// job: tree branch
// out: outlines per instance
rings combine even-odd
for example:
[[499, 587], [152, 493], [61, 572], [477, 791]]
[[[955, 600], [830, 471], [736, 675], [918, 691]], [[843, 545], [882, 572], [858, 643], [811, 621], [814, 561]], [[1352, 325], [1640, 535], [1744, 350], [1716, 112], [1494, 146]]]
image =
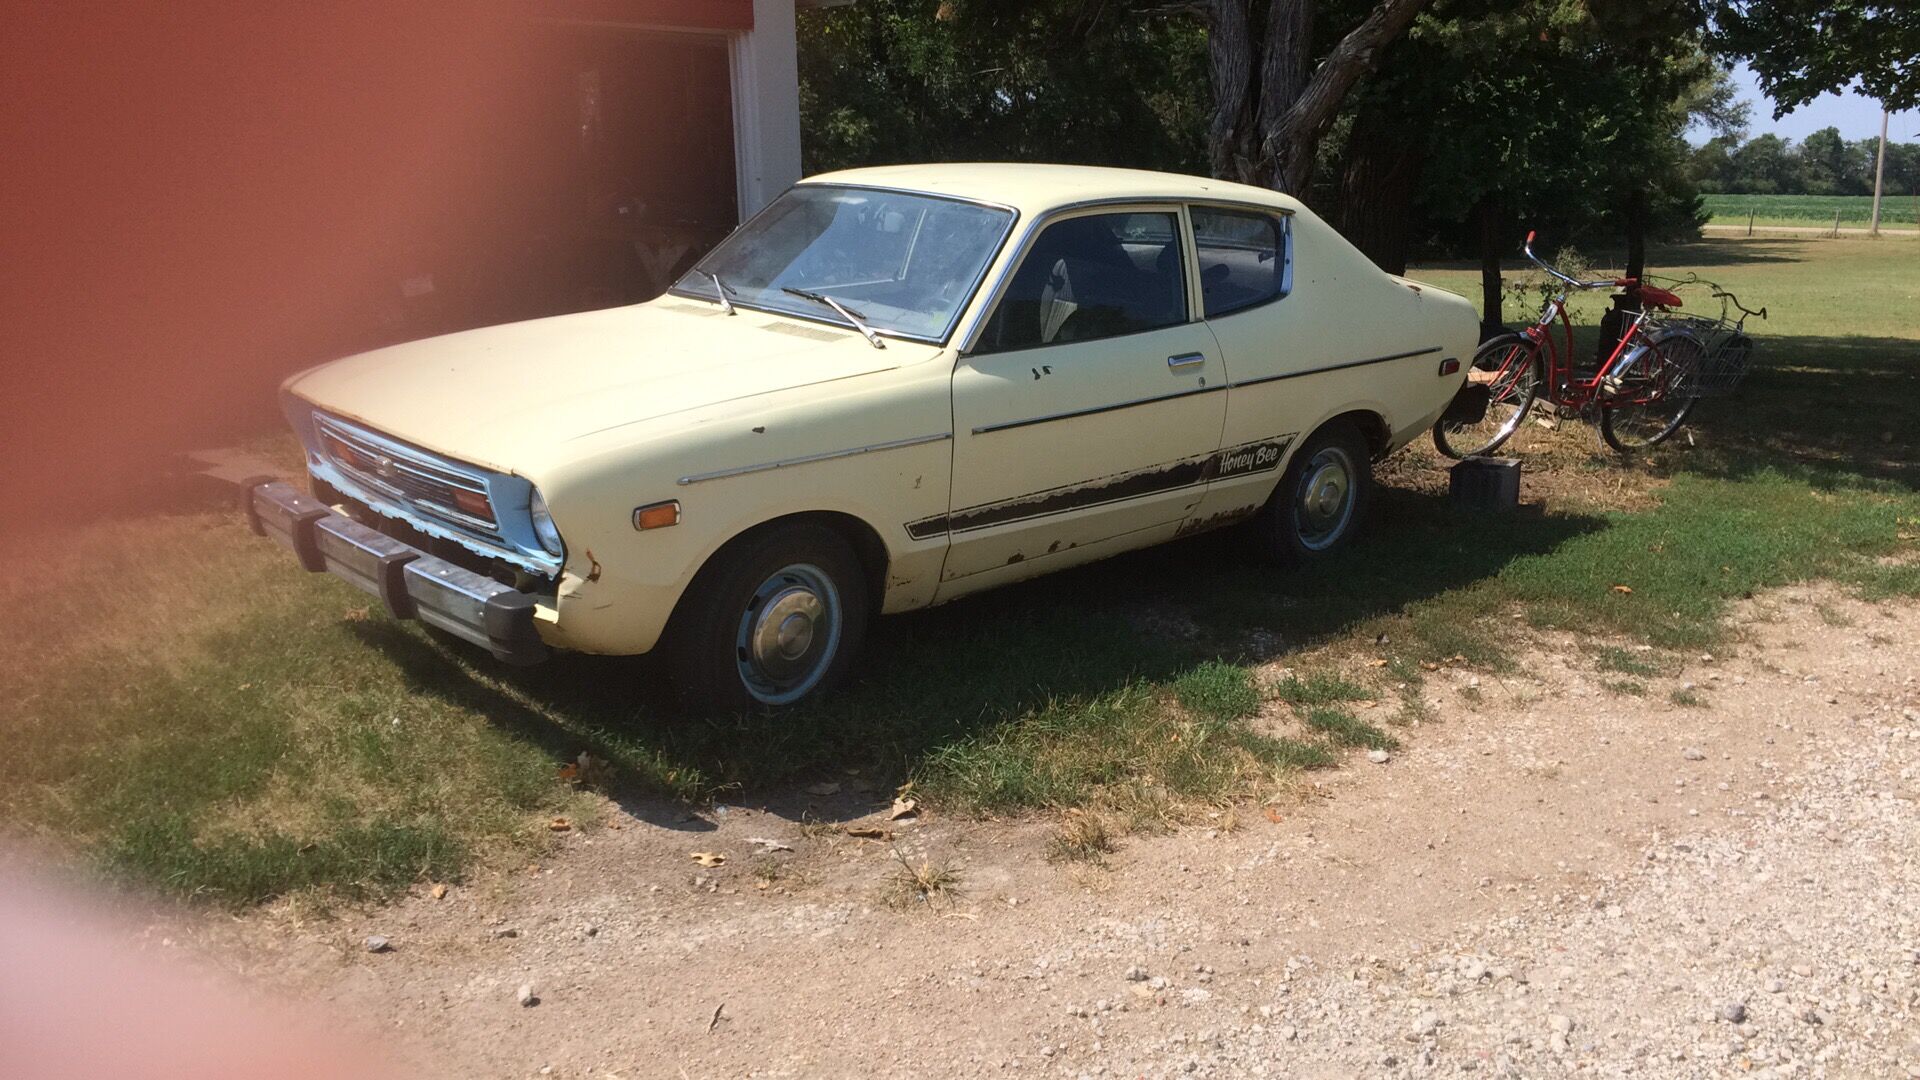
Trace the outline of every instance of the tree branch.
[[[1263, 118], [1262, 158], [1274, 164], [1273, 184], [1282, 190], [1299, 192], [1309, 183], [1317, 144], [1332, 124], [1347, 93], [1358, 80], [1375, 69], [1386, 46], [1402, 34], [1429, 0], [1381, 0], [1359, 26], [1346, 35], [1322, 62], [1283, 115]], [[1289, 3], [1304, 3], [1304, 0], [1285, 0]]]

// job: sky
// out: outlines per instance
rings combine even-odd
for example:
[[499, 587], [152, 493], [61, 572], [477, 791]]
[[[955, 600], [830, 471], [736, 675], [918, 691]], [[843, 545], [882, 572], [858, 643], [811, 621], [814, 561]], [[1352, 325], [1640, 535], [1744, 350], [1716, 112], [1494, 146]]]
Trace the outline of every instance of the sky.
[[[1837, 127], [1848, 141], [1879, 137], [1881, 108], [1877, 102], [1852, 92], [1825, 95], [1777, 120], [1772, 118], [1773, 105], [1760, 91], [1753, 73], [1743, 64], [1732, 72], [1742, 100], [1751, 103], [1752, 111], [1748, 132], [1749, 137], [1770, 132], [1797, 141], [1813, 131], [1830, 126]], [[1887, 137], [1894, 142], [1920, 142], [1920, 109], [1891, 115]], [[1697, 130], [1689, 133], [1694, 142], [1704, 142], [1711, 133]]]

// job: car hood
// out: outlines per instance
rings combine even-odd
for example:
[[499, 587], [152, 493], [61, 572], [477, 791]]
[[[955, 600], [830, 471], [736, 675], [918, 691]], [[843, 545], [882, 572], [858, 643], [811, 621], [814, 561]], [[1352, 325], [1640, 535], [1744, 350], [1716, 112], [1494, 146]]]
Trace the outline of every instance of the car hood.
[[939, 350], [933, 346], [891, 339], [879, 350], [851, 330], [741, 309], [731, 318], [709, 305], [666, 297], [644, 304], [489, 327], [383, 348], [334, 361], [290, 379], [287, 390], [314, 406], [456, 459], [508, 472], [549, 455], [558, 444], [628, 425], [735, 400], [882, 371], [928, 358]]

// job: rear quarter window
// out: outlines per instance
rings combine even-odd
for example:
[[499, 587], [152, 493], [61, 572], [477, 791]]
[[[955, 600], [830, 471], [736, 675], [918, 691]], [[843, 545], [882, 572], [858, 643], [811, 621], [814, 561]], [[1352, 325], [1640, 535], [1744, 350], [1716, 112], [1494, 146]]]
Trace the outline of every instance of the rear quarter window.
[[1291, 285], [1291, 231], [1286, 216], [1249, 210], [1194, 206], [1191, 212], [1206, 317], [1215, 318], [1284, 297]]

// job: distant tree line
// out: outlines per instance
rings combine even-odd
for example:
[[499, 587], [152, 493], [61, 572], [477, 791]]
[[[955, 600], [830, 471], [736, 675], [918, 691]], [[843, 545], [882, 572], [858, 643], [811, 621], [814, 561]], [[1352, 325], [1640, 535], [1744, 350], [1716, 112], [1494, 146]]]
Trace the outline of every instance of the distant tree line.
[[[1873, 191], [1878, 138], [1846, 141], [1836, 127], [1817, 130], [1798, 143], [1768, 133], [1745, 141], [1730, 133], [1717, 136], [1691, 151], [1687, 169], [1702, 193], [1817, 195], [1870, 195]], [[1920, 143], [1888, 142], [1884, 180], [1887, 193], [1920, 193]]]

